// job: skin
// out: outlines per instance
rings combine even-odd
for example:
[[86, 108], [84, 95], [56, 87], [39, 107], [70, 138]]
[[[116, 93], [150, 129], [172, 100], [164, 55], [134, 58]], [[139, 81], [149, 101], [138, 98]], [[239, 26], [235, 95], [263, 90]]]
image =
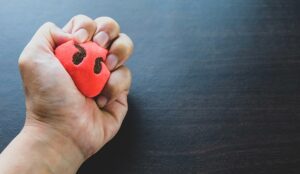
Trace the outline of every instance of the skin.
[[[128, 109], [127, 98], [131, 82], [131, 75], [130, 71], [124, 64], [131, 54], [133, 49], [133, 44], [130, 38], [125, 34], [120, 32], [120, 27], [116, 21], [108, 17], [100, 17], [94, 20], [84, 15], [78, 15], [74, 17], [61, 29], [52, 23], [46, 23], [40, 27], [23, 51], [19, 59], [19, 67], [23, 82], [26, 99], [26, 120], [22, 130], [0, 155], [0, 173], [12, 174], [17, 173], [29, 173], [33, 174], [38, 173], [75, 173], [84, 161], [103, 147], [107, 142], [113, 138], [119, 129]], [[106, 64], [111, 71], [111, 76], [102, 93], [97, 97], [93, 99], [85, 97], [78, 91], [71, 78], [60, 63], [55, 57], [53, 51], [59, 45], [72, 39], [80, 43], [91, 40], [103, 47], [109, 48], [109, 53]]]

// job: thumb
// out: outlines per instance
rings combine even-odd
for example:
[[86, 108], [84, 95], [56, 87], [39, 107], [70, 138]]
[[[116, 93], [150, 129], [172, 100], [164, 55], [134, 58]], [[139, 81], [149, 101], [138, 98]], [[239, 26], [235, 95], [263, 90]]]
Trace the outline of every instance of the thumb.
[[[54, 49], [59, 45], [72, 39], [71, 35], [65, 32], [54, 24], [55, 23], [48, 22], [44, 24], [43, 24], [34, 35], [31, 40], [24, 49], [21, 54], [19, 60], [19, 64], [21, 71], [23, 66], [28, 67], [32, 61], [42, 58], [45, 60], [45, 59], [50, 58], [52, 59], [54, 55]], [[34, 64], [32, 63], [34, 67], [35, 65]]]
[[41, 26], [32, 38], [24, 50], [28, 50], [28, 49], [29, 46], [31, 49], [30, 50], [34, 47], [34, 49], [38, 49], [49, 50], [52, 52], [57, 46], [68, 41], [72, 39], [72, 35], [65, 32], [54, 24], [55, 23], [47, 22]]

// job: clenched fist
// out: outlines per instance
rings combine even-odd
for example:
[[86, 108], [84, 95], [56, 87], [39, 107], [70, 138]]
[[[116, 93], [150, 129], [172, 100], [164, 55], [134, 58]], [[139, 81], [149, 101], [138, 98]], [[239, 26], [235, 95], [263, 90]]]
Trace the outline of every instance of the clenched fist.
[[[47, 23], [40, 27], [32, 39], [25, 48], [19, 58], [19, 66], [23, 82], [26, 99], [26, 119], [24, 127], [20, 133], [3, 152], [0, 157], [0, 173], [39, 173], [75, 173], [83, 161], [95, 153], [116, 134], [120, 127], [128, 108], [127, 101], [127, 97], [131, 82], [131, 75], [130, 71], [124, 64], [131, 54], [133, 49], [133, 44], [130, 38], [126, 34], [120, 33], [120, 27], [116, 21], [108, 17], [100, 17], [94, 20], [84, 15], [79, 15], [74, 17], [61, 29], [52, 23]], [[70, 76], [59, 61], [55, 56], [54, 51], [56, 47], [71, 40], [80, 43], [92, 41], [104, 48], [108, 49], [108, 54], [105, 63], [109, 70], [111, 75], [101, 94], [94, 98], [87, 98], [78, 90]]]

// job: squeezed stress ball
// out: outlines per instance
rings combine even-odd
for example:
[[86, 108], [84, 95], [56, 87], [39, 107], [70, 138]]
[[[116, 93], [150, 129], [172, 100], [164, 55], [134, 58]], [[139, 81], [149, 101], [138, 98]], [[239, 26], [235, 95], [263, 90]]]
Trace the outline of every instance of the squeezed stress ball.
[[98, 95], [102, 90], [110, 76], [110, 72], [104, 63], [106, 59], [107, 54], [107, 50], [99, 46], [95, 43], [90, 41], [82, 44], [78, 44], [71, 40], [59, 46], [55, 50], [55, 54], [58, 59], [72, 78], [75, 84], [79, 90], [82, 94], [88, 97], [94, 97]]

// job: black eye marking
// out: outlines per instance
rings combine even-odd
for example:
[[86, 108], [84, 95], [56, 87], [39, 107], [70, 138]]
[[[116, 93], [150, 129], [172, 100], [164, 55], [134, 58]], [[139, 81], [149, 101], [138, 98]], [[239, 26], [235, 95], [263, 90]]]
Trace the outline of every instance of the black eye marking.
[[73, 56], [73, 63], [76, 65], [80, 64], [86, 56], [86, 50], [84, 48], [77, 44], [74, 44], [74, 46], [78, 49], [78, 53], [77, 51]]
[[94, 73], [99, 74], [100, 73], [102, 69], [101, 62], [103, 62], [103, 58], [102, 57], [98, 57], [95, 59], [94, 72]]

